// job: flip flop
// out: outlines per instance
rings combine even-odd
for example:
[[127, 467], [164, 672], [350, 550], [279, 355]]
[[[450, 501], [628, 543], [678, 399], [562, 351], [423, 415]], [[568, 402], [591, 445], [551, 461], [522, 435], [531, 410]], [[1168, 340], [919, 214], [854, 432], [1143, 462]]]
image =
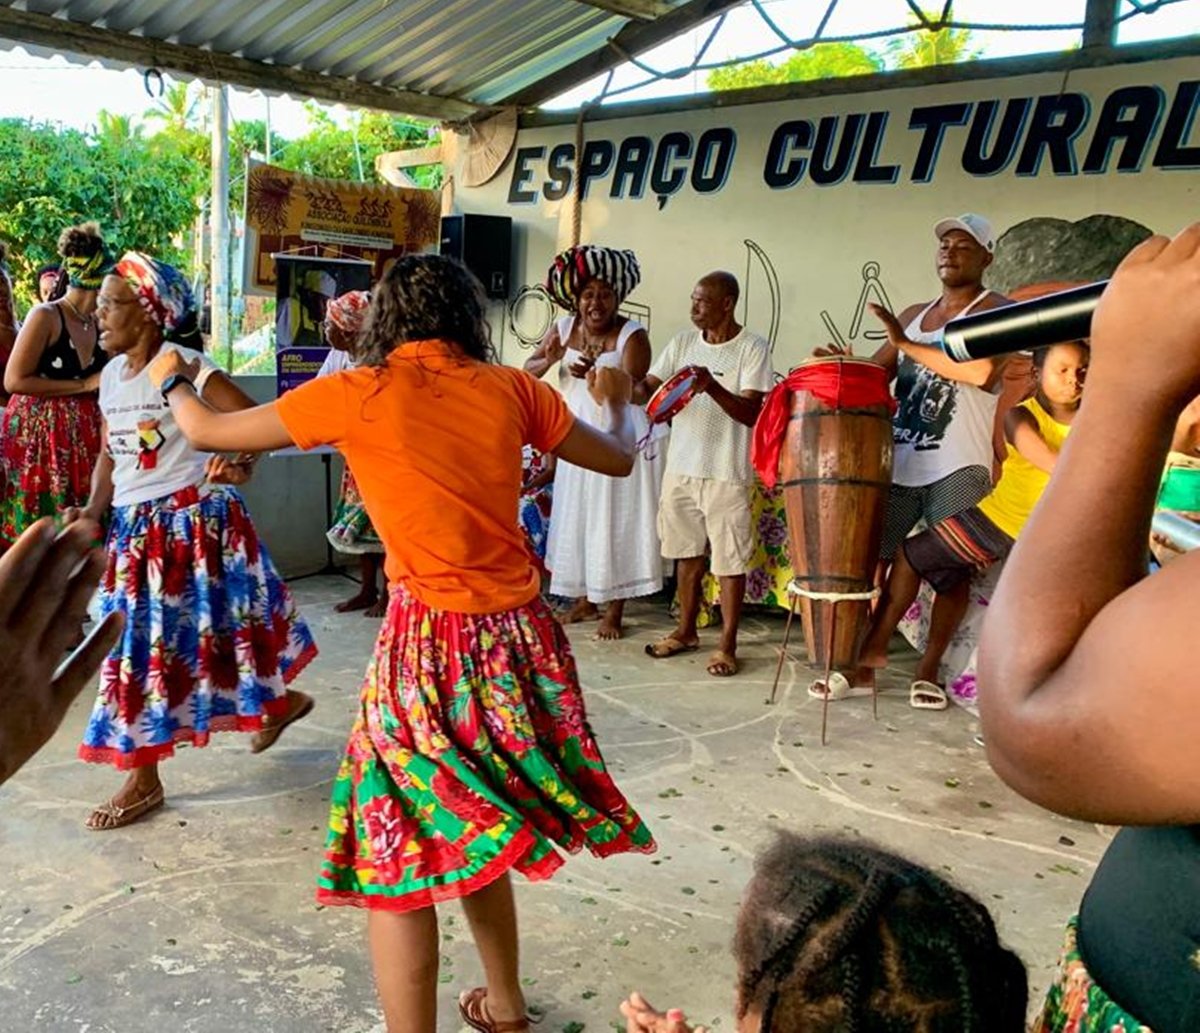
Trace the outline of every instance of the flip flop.
[[682, 654], [695, 652], [699, 650], [699, 643], [686, 643], [672, 636], [668, 636], [655, 643], [648, 643], [645, 647], [645, 653], [655, 659], [666, 659]]
[[714, 677], [731, 677], [738, 673], [739, 667], [736, 657], [723, 651], [719, 650], [711, 654], [706, 665], [707, 674]]
[[156, 788], [140, 800], [123, 807], [115, 804], [113, 798], [99, 805], [94, 809], [93, 814], [98, 814], [108, 819], [109, 823], [104, 825], [84, 824], [89, 831], [108, 831], [127, 826], [141, 819], [163, 805], [165, 801], [163, 786], [159, 784]]
[[851, 686], [847, 678], [839, 672], [831, 672], [827, 685], [822, 679], [815, 679], [808, 687], [808, 695], [812, 698], [822, 702], [827, 699], [832, 702], [848, 699], [868, 697], [873, 695], [874, 690], [868, 686]]
[[923, 679], [917, 679], [910, 684], [910, 706], [915, 709], [937, 711], [945, 711], [949, 704], [945, 691], [940, 685]]
[[299, 694], [303, 699], [301, 705], [292, 713], [264, 728], [253, 736], [251, 741], [250, 752], [256, 754], [263, 752], [273, 746], [285, 729], [291, 724], [308, 715], [313, 709], [315, 704], [312, 698], [304, 694]]

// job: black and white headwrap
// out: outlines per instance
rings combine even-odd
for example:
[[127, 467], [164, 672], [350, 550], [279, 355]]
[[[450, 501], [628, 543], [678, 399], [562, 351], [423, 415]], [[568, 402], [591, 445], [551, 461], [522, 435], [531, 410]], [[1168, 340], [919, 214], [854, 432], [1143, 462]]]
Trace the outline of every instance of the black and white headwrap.
[[609, 285], [616, 294], [618, 306], [640, 283], [640, 267], [633, 250], [621, 250], [595, 245], [579, 245], [568, 249], [557, 256], [548, 271], [545, 287], [556, 304], [570, 311], [577, 311], [580, 293], [589, 280], [597, 279]]

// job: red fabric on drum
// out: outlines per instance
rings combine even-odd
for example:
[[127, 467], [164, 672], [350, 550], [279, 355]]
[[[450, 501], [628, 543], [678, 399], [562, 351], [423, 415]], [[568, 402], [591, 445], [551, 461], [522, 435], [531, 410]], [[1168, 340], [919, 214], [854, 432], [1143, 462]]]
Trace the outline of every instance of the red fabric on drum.
[[807, 391], [835, 410], [886, 404], [894, 414], [897, 405], [890, 393], [886, 368], [870, 363], [832, 360], [797, 367], [768, 394], [755, 425], [751, 445], [751, 461], [760, 478], [769, 489], [777, 484], [780, 454], [791, 413], [791, 396], [798, 391]]

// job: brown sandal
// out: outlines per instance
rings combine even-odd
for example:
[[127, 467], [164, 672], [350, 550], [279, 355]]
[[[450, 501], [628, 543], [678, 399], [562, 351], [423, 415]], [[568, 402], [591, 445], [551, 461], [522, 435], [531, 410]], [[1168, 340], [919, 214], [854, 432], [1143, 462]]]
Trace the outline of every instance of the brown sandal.
[[[108, 831], [127, 826], [141, 819], [164, 804], [165, 799], [163, 787], [161, 783], [144, 797], [124, 807], [115, 804], [113, 798], [95, 807], [85, 826], [92, 831]], [[91, 817], [99, 816], [107, 820], [107, 824], [90, 824]]]
[[523, 1019], [512, 1021], [495, 1021], [487, 1014], [486, 999], [486, 988], [479, 987], [466, 991], [460, 995], [458, 1004], [461, 1017], [466, 1024], [479, 1033], [520, 1033], [541, 1020], [527, 1014]]
[[250, 752], [257, 755], [273, 746], [285, 729], [291, 724], [307, 716], [312, 710], [315, 704], [312, 698], [302, 693], [295, 693], [301, 701], [294, 711], [280, 719], [268, 718], [271, 724], [264, 723], [262, 730], [255, 734], [251, 741]]

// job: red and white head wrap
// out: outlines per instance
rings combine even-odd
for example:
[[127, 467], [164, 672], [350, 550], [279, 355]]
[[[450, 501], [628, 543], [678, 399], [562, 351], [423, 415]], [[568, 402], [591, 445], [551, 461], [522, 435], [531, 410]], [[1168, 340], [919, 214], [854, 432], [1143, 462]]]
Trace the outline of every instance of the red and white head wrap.
[[343, 294], [328, 302], [325, 314], [328, 321], [346, 333], [357, 336], [362, 330], [370, 300], [369, 291], [355, 290]]
[[182, 273], [174, 267], [140, 252], [125, 252], [112, 270], [129, 284], [141, 305], [156, 325], [168, 335], [186, 325], [196, 315], [196, 306], [190, 285]]

